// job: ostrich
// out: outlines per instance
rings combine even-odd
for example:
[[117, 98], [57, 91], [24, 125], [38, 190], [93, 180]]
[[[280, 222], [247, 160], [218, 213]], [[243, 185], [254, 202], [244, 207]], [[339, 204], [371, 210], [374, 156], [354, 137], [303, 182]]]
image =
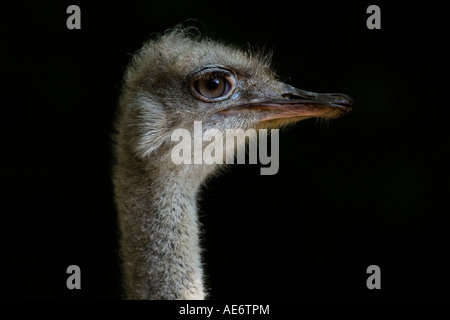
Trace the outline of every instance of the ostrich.
[[192, 35], [191, 30], [175, 27], [145, 44], [134, 56], [125, 73], [116, 126], [115, 145], [116, 162], [113, 181], [120, 233], [120, 252], [122, 264], [124, 290], [127, 299], [207, 299], [207, 291], [204, 286], [196, 198], [202, 183], [216, 172], [220, 164], [174, 164], [170, 156], [174, 143], [171, 139], [171, 133], [178, 128], [185, 128], [192, 131], [194, 121], [202, 121], [203, 129], [214, 128], [224, 131], [231, 128], [249, 129], [276, 128], [311, 117], [335, 118], [351, 111], [351, 98], [341, 94], [319, 94], [300, 90], [279, 81], [270, 66], [270, 55], [245, 51], [222, 43]]

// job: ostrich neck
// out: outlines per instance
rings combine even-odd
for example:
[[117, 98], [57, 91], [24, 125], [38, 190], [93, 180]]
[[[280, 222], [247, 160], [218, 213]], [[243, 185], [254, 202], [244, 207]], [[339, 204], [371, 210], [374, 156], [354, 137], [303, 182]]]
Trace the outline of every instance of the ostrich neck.
[[167, 162], [158, 166], [146, 167], [134, 164], [129, 165], [120, 172], [116, 188], [121, 189], [115, 194], [122, 194], [122, 199], [118, 198], [119, 212], [119, 223], [122, 234], [121, 241], [121, 252], [124, 263], [123, 268], [125, 287], [128, 299], [204, 299], [203, 275], [199, 242], [199, 229], [197, 215], [197, 193], [202, 182], [212, 169], [199, 166], [176, 166]]

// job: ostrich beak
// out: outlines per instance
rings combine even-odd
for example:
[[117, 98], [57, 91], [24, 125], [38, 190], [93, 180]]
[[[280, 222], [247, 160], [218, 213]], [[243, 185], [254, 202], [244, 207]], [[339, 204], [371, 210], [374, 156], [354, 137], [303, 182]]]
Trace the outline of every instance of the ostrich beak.
[[353, 101], [349, 96], [337, 93], [328, 93], [320, 94], [297, 89], [289, 85], [285, 85], [286, 91], [282, 94], [280, 99], [265, 99], [232, 106], [220, 112], [228, 114], [238, 112], [256, 112], [259, 116], [259, 122], [282, 119], [291, 119], [296, 122], [299, 118], [321, 117], [326, 118], [337, 118], [351, 112]]

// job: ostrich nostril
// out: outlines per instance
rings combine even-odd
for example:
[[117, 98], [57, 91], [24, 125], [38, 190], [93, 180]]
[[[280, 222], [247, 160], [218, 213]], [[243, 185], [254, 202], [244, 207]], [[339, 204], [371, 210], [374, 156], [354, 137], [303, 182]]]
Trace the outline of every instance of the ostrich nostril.
[[284, 93], [283, 95], [282, 93], [282, 98], [287, 99], [299, 99], [303, 98], [302, 96], [294, 93]]

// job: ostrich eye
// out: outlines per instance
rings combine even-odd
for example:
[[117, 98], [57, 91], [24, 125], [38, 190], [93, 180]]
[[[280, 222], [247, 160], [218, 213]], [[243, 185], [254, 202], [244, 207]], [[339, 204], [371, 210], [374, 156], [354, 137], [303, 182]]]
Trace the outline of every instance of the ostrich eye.
[[195, 87], [200, 94], [205, 97], [209, 99], [213, 99], [221, 97], [229, 91], [230, 85], [223, 77], [213, 77], [215, 78], [196, 80]]
[[223, 100], [229, 97], [233, 91], [235, 86], [235, 79], [233, 75], [227, 71], [220, 69], [214, 69], [212, 70], [206, 69], [199, 72], [193, 76], [191, 83], [191, 93], [197, 98], [203, 101], [208, 102], [213, 102]]

